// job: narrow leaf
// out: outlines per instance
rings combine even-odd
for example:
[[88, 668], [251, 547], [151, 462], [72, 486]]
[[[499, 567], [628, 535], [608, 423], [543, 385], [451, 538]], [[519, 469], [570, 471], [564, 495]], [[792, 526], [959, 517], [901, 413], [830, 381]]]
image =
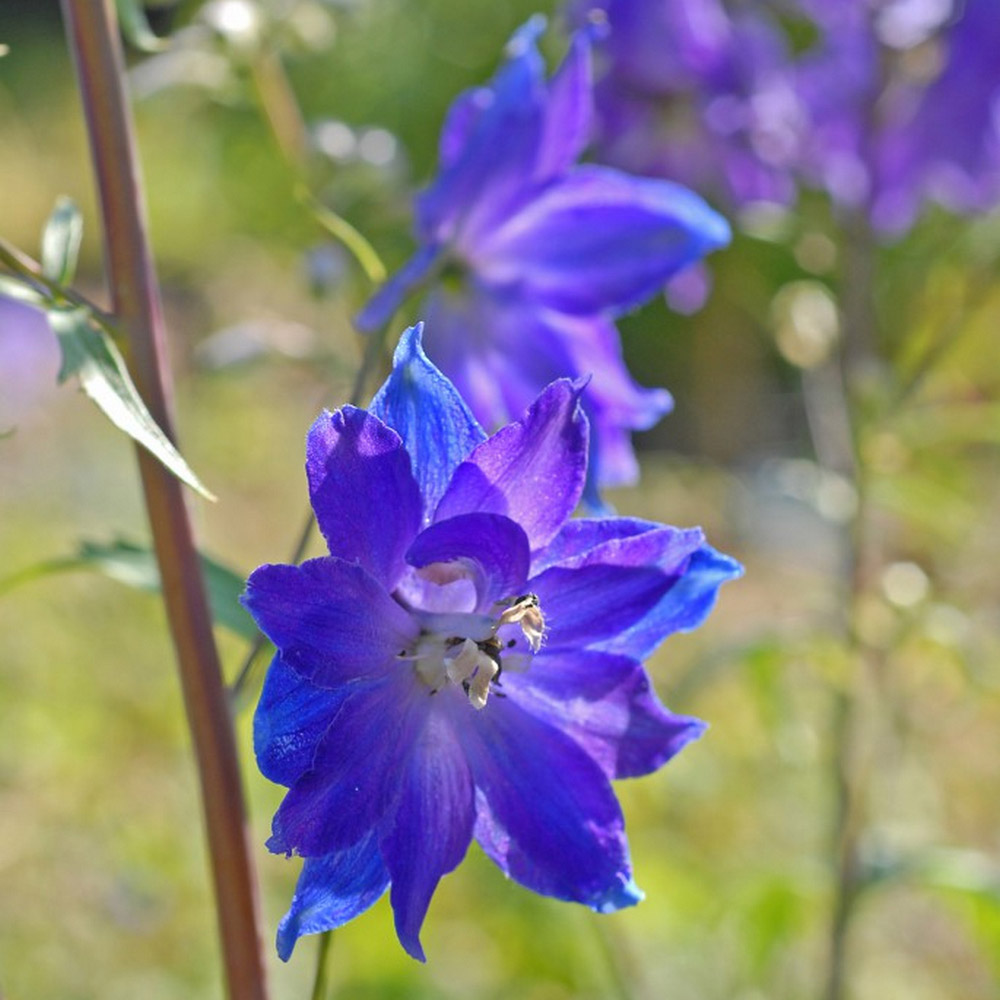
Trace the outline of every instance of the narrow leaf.
[[36, 306], [42, 306], [47, 298], [33, 286], [15, 276], [6, 274], [0, 274], [0, 296], [12, 299]]
[[77, 375], [85, 392], [115, 425], [144, 447], [178, 478], [210, 500], [216, 499], [203, 485], [149, 413], [129, 375], [122, 356], [109, 336], [93, 322], [85, 308], [68, 309], [52, 308], [48, 313], [51, 324], [58, 336], [62, 352], [62, 366], [58, 377], [61, 383], [72, 375]]
[[116, 8], [119, 21], [122, 32], [130, 45], [143, 52], [154, 53], [163, 51], [167, 46], [167, 42], [155, 34], [150, 26], [143, 3], [139, 0], [116, 0]]
[[[105, 544], [83, 541], [76, 556], [50, 560], [30, 567], [0, 581], [0, 593], [48, 575], [75, 570], [93, 570], [134, 589], [150, 592], [160, 591], [160, 578], [154, 552], [149, 548], [121, 539]], [[213, 622], [252, 642], [258, 634], [254, 621], [238, 602], [245, 585], [244, 576], [205, 555], [199, 555]]]
[[57, 200], [55, 207], [46, 224], [42, 237], [41, 260], [42, 272], [49, 280], [61, 285], [71, 284], [75, 271], [82, 237], [83, 225], [82, 215], [73, 201], [64, 195]]

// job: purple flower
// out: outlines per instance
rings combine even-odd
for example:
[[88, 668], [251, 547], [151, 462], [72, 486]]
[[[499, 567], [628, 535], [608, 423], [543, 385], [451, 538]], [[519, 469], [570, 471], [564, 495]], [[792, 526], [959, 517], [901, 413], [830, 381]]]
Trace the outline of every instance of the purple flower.
[[1000, 10], [994, 0], [966, 0], [962, 14], [941, 39], [943, 70], [923, 88], [912, 86], [896, 101], [899, 110], [882, 133], [876, 154], [876, 188], [872, 206], [873, 222], [881, 228], [900, 232], [910, 226], [924, 200], [934, 200], [955, 212], [973, 212], [990, 208], [1000, 202]]
[[417, 253], [363, 309], [357, 324], [366, 331], [384, 325], [408, 294], [420, 285], [431, 285], [425, 306], [428, 353], [460, 390], [478, 420], [491, 429], [523, 411], [543, 387], [559, 376], [593, 375], [585, 403], [594, 436], [591, 477], [605, 486], [633, 481], [637, 473], [628, 432], [652, 426], [673, 405], [665, 390], [641, 388], [632, 381], [623, 364], [614, 318], [655, 295], [675, 274], [729, 241], [729, 225], [692, 192], [667, 182], [636, 178], [606, 167], [575, 165], [587, 142], [591, 127], [590, 30], [575, 34], [565, 61], [549, 82], [535, 42], [545, 22], [535, 17], [517, 32], [507, 48], [508, 59], [488, 86], [464, 94], [452, 106], [440, 141], [440, 174], [416, 202]]
[[0, 434], [5, 434], [19, 425], [44, 406], [56, 391], [61, 355], [56, 336], [51, 328], [44, 312], [24, 302], [5, 296], [0, 296]]
[[607, 912], [637, 903], [621, 812], [609, 780], [652, 772], [703, 731], [703, 722], [669, 713], [659, 702], [640, 663], [667, 634], [697, 627], [712, 607], [719, 585], [741, 572], [737, 564], [707, 546], [701, 533], [628, 518], [567, 520], [579, 501], [586, 474], [589, 426], [580, 406], [581, 385], [564, 379], [549, 385], [521, 418], [487, 437], [452, 384], [425, 358], [419, 326], [403, 334], [390, 376], [367, 411], [349, 406], [321, 414], [308, 435], [306, 469], [313, 508], [331, 554], [299, 565], [264, 565], [251, 574], [243, 602], [277, 648], [254, 719], [255, 748], [262, 773], [289, 789], [274, 818], [270, 849], [306, 858], [291, 907], [278, 928], [278, 952], [287, 960], [299, 936], [339, 926], [371, 906], [389, 886], [397, 933], [408, 954], [424, 959], [418, 935], [435, 887], [462, 859], [473, 837], [505, 874], [537, 892]]
[[738, 16], [730, 16], [720, 0], [584, 0], [571, 5], [570, 18], [577, 23], [599, 11], [610, 28], [600, 46], [602, 72], [596, 88], [598, 121], [597, 152], [603, 161], [637, 173], [675, 179], [737, 208], [755, 202], [787, 203], [795, 199], [794, 167], [802, 122], [786, 42], [763, 8], [745, 10]]
[[572, 21], [597, 8], [606, 16], [610, 28], [599, 49], [602, 71], [597, 84], [598, 154], [604, 162], [643, 173], [679, 180], [737, 207], [753, 201], [792, 202], [798, 184], [825, 190], [838, 207], [867, 214], [876, 230], [898, 234], [911, 227], [925, 201], [935, 200], [955, 211], [979, 211], [1000, 201], [1000, 21], [995, 0], [968, 0], [963, 5], [915, 0], [795, 0], [782, 5], [782, 21], [772, 17], [773, 3], [724, 4], [719, 0], [578, 0], [569, 7]]

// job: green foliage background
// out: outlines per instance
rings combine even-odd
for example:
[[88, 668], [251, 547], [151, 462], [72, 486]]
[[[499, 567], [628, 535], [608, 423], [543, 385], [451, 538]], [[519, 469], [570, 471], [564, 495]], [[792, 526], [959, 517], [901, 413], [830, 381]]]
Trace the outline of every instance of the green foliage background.
[[[849, 995], [856, 1000], [988, 1000], [1000, 990], [1000, 679], [998, 491], [1000, 300], [993, 282], [1000, 227], [996, 218], [966, 224], [934, 213], [905, 242], [878, 250], [875, 284], [880, 340], [859, 390], [868, 562], [852, 597], [839, 570], [852, 492], [816, 464], [805, 412], [822, 366], [803, 369], [783, 330], [779, 291], [795, 281], [842, 292], [838, 238], [825, 204], [808, 196], [793, 217], [741, 236], [712, 262], [717, 286], [705, 311], [685, 319], [656, 303], [623, 322], [627, 354], [641, 382], [670, 386], [678, 412], [643, 440], [643, 485], [613, 497], [621, 512], [705, 528], [713, 544], [746, 562], [747, 578], [724, 589], [717, 611], [700, 633], [672, 638], [649, 664], [661, 695], [673, 709], [708, 719], [711, 731], [660, 774], [620, 785], [644, 904], [610, 918], [534, 896], [505, 881], [477, 850], [440, 886], [425, 927], [426, 968], [409, 960], [395, 942], [387, 901], [334, 936], [331, 971], [334, 995], [347, 998], [662, 998], [673, 1000], [790, 1000], [821, 995], [836, 879], [837, 711], [846, 696], [853, 706], [847, 744], [859, 783], [863, 884], [848, 936]], [[168, 637], [156, 597], [91, 572], [48, 574], [0, 595], [0, 995], [13, 998], [211, 998], [222, 992], [192, 759]], [[293, 179], [255, 102], [246, 63], [219, 43], [231, 73], [216, 89], [176, 84], [141, 99], [136, 108], [152, 230], [172, 333], [183, 453], [220, 501], [195, 508], [205, 551], [241, 571], [286, 558], [305, 510], [302, 438], [319, 408], [345, 399], [359, 354], [348, 320], [366, 288], [349, 264], [343, 284], [322, 297], [311, 294], [302, 255], [326, 237], [293, 195]], [[431, 176], [438, 127], [453, 95], [491, 73], [507, 35], [535, 8], [527, 2], [371, 0], [350, 5], [292, 4], [307, 27], [274, 37], [307, 122], [332, 119], [394, 132], [404, 153], [386, 170], [330, 160], [311, 167], [313, 189], [369, 236], [392, 267], [408, 254], [406, 190]], [[69, 385], [0, 444], [0, 579], [78, 551], [80, 540], [146, 539], [132, 450]], [[0, 9], [0, 133], [0, 230], [32, 254], [56, 194], [69, 194], [85, 211], [79, 289], [102, 300], [99, 236], [80, 109], [55, 11], [17, 3]], [[280, 792], [254, 773], [248, 708], [238, 722], [270, 934], [288, 903], [299, 863], [268, 855], [262, 845]], [[315, 941], [303, 939], [291, 964], [271, 963], [277, 999], [309, 996]], [[208, 338], [223, 328], [268, 347], [251, 361], [217, 367]], [[902, 404], [895, 401], [936, 343], [948, 346]], [[243, 639], [219, 629], [230, 677], [246, 654]], [[198, 4], [180, 5], [153, 23], [181, 28], [198, 18]], [[137, 82], [150, 57], [132, 53]], [[851, 602], [853, 639], [841, 622]]]

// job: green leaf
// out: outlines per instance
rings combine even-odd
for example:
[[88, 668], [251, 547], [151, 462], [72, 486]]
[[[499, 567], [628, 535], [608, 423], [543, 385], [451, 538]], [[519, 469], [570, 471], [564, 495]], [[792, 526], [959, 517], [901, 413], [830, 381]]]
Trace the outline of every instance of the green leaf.
[[[147, 592], [160, 592], [160, 578], [154, 552], [150, 548], [121, 539], [106, 544], [83, 541], [76, 556], [45, 561], [0, 581], [0, 593], [36, 579], [56, 573], [78, 570], [94, 570], [131, 588]], [[245, 585], [244, 576], [208, 557], [200, 554], [200, 561], [206, 584], [208, 599], [213, 621], [250, 642], [258, 635], [254, 622], [238, 602]]]
[[48, 311], [49, 320], [59, 339], [62, 352], [62, 364], [58, 378], [61, 383], [72, 375], [77, 375], [85, 392], [115, 425], [144, 447], [178, 478], [210, 500], [216, 499], [203, 485], [149, 413], [129, 375], [123, 359], [112, 339], [94, 321], [85, 308], [53, 308]]
[[82, 215], [73, 201], [65, 196], [58, 199], [54, 209], [47, 222], [42, 236], [41, 259], [42, 272], [47, 279], [60, 285], [67, 285], [71, 283], [75, 272], [82, 237], [83, 225]]
[[12, 275], [0, 274], [0, 295], [32, 305], [43, 306], [47, 300], [45, 296], [31, 285]]
[[141, 51], [149, 53], [154, 53], [162, 51], [167, 47], [167, 41], [156, 35], [151, 28], [143, 4], [140, 0], [116, 0], [116, 6], [119, 22], [124, 36], [132, 46]]

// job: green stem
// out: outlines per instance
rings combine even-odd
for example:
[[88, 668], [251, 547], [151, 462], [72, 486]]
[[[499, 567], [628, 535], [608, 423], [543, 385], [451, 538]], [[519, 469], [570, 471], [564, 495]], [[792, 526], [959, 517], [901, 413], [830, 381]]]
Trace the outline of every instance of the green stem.
[[831, 778], [835, 787], [831, 850], [836, 872], [824, 993], [825, 1000], [844, 1000], [848, 935], [861, 885], [860, 842], [864, 824], [865, 769], [860, 763], [859, 707], [862, 696], [860, 688], [868, 655], [856, 632], [855, 613], [870, 576], [872, 559], [867, 530], [867, 489], [863, 459], [858, 446], [863, 415], [857, 389], [876, 361], [876, 320], [874, 304], [875, 247], [867, 218], [857, 214], [845, 224], [845, 264], [843, 280], [844, 337], [841, 357], [803, 381], [810, 426], [819, 463], [853, 483], [857, 499], [855, 514], [843, 530], [837, 630], [843, 645], [848, 672], [833, 698]]
[[360, 231], [314, 196], [306, 180], [308, 163], [309, 137], [294, 91], [289, 81], [279, 54], [264, 44], [251, 60], [251, 75], [261, 109], [284, 160], [297, 179], [294, 191], [296, 199], [309, 210], [321, 227], [342, 244], [355, 259], [370, 283], [376, 287], [385, 281], [388, 272], [378, 253]]
[[[231, 1000], [267, 1000], [267, 986], [259, 926], [256, 883], [249, 842], [238, 757], [201, 570], [181, 484], [144, 450], [137, 453], [165, 600], [198, 767], [228, 991]], [[132, 377], [156, 422], [173, 439], [171, 385], [167, 364], [166, 335], [148, 238], [143, 197], [131, 120], [124, 89], [124, 63], [112, 0], [61, 0], [69, 42], [75, 60], [101, 206], [107, 272], [115, 316], [127, 338], [126, 350]]]
[[328, 961], [333, 939], [333, 932], [329, 930], [321, 934], [318, 942], [316, 968], [313, 986], [311, 993], [311, 1000], [326, 1000], [329, 989]]
[[350, 223], [317, 200], [304, 186], [296, 192], [300, 201], [309, 208], [319, 224], [342, 244], [355, 258], [371, 284], [376, 287], [382, 284], [387, 278], [387, 269], [370, 242]]
[[619, 931], [611, 925], [611, 920], [601, 915], [587, 914], [586, 916], [591, 926], [608, 975], [609, 995], [621, 1000], [637, 1000], [644, 992], [634, 984], [638, 979], [638, 967], [633, 957], [629, 953]]

